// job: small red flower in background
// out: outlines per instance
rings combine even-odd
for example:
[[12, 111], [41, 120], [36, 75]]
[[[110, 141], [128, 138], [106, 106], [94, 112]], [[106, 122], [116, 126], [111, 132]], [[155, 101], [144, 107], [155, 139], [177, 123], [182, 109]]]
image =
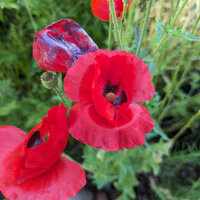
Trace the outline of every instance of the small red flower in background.
[[[94, 15], [95, 16], [101, 20], [105, 21], [109, 21], [110, 17], [109, 16], [110, 14], [109, 9], [109, 4], [108, 0], [92, 0], [92, 4], [91, 5], [92, 11]], [[124, 4], [122, 0], [114, 0], [115, 9], [116, 15], [117, 17], [121, 17], [123, 12], [123, 8]], [[130, 7], [133, 2], [133, 0], [131, 0], [129, 4], [128, 5], [127, 10]]]
[[80, 56], [98, 49], [97, 45], [93, 41], [84, 30], [80, 25], [69, 19], [64, 19], [51, 24], [41, 31], [36, 33], [34, 42], [33, 47], [33, 55], [34, 59], [38, 61], [41, 68], [53, 71], [60, 72], [67, 72], [68, 69], [74, 65], [79, 57]]
[[[48, 116], [43, 118], [43, 120], [27, 134], [17, 127], [9, 126], [4, 126], [0, 127], [0, 189], [6, 198], [10, 200], [65, 200], [75, 195], [86, 183], [85, 172], [79, 165], [60, 156], [62, 153], [66, 145], [68, 138], [68, 128], [66, 114], [67, 110], [63, 104], [58, 107], [52, 107], [48, 112]], [[47, 141], [46, 141], [45, 137], [49, 134]]]
[[128, 52], [122, 51], [96, 50], [98, 51], [81, 56], [75, 65], [68, 72], [64, 80], [64, 87], [66, 95], [73, 101], [79, 102], [72, 107], [70, 111], [68, 120], [69, 124], [69, 132], [74, 138], [95, 148], [101, 148], [110, 151], [116, 151], [125, 148], [129, 149], [141, 145], [145, 142], [145, 134], [151, 131], [154, 125], [154, 121], [149, 116], [148, 110], [144, 107], [140, 105], [130, 103], [136, 103], [148, 101], [153, 97], [155, 90], [151, 82], [151, 76], [148, 68], [141, 59], [137, 58], [134, 54]]

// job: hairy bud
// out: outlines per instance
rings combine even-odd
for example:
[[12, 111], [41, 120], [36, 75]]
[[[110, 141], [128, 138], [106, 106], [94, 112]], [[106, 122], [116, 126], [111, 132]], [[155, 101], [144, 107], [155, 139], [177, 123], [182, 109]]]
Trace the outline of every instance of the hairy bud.
[[41, 81], [44, 87], [46, 87], [48, 89], [55, 89], [57, 87], [58, 83], [57, 75], [55, 73], [48, 71], [46, 72], [44, 72], [41, 76]]

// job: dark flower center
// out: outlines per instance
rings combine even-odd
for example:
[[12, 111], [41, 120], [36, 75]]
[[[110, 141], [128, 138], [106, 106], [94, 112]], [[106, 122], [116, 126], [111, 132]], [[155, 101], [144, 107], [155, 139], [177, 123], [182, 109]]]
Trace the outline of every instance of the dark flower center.
[[109, 81], [107, 81], [107, 85], [106, 83], [104, 90], [103, 95], [106, 99], [109, 102], [115, 106], [121, 105], [123, 103], [127, 102], [127, 96], [125, 91], [124, 89], [121, 93], [117, 92], [119, 91], [119, 85], [111, 85], [111, 82]]
[[34, 133], [30, 138], [27, 144], [27, 148], [33, 148], [44, 142], [44, 141], [40, 136], [40, 131], [35, 131]]

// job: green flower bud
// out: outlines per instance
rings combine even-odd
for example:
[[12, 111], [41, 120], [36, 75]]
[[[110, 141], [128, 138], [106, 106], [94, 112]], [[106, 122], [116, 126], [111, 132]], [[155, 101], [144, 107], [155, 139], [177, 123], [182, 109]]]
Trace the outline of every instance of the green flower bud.
[[41, 81], [44, 87], [46, 87], [48, 89], [55, 89], [57, 87], [58, 83], [57, 75], [55, 73], [48, 71], [46, 72], [44, 72], [41, 76]]

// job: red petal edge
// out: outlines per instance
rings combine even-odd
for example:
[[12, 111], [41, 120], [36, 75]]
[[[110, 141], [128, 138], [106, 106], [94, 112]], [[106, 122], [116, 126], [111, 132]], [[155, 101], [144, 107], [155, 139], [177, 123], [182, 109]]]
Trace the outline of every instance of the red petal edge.
[[145, 134], [151, 131], [154, 126], [154, 121], [150, 117], [147, 109], [141, 105], [133, 104], [129, 105], [129, 112], [120, 117], [119, 121], [115, 124], [110, 123], [98, 115], [92, 106], [78, 103], [71, 108], [68, 120], [69, 124], [69, 131], [72, 136], [79, 141], [86, 144], [90, 145], [94, 148], [101, 149], [108, 151], [116, 151], [120, 150], [124, 148], [129, 149], [133, 148], [133, 147], [142, 145], [145, 141]]
[[84, 30], [82, 27], [72, 20], [68, 19], [63, 19], [51, 24], [42, 30], [36, 33], [33, 46], [33, 55], [34, 59], [38, 61], [41, 68], [53, 71], [60, 72], [67, 72], [67, 70], [75, 64], [77, 60], [81, 55], [86, 54], [95, 50], [99, 48], [97, 46]]

